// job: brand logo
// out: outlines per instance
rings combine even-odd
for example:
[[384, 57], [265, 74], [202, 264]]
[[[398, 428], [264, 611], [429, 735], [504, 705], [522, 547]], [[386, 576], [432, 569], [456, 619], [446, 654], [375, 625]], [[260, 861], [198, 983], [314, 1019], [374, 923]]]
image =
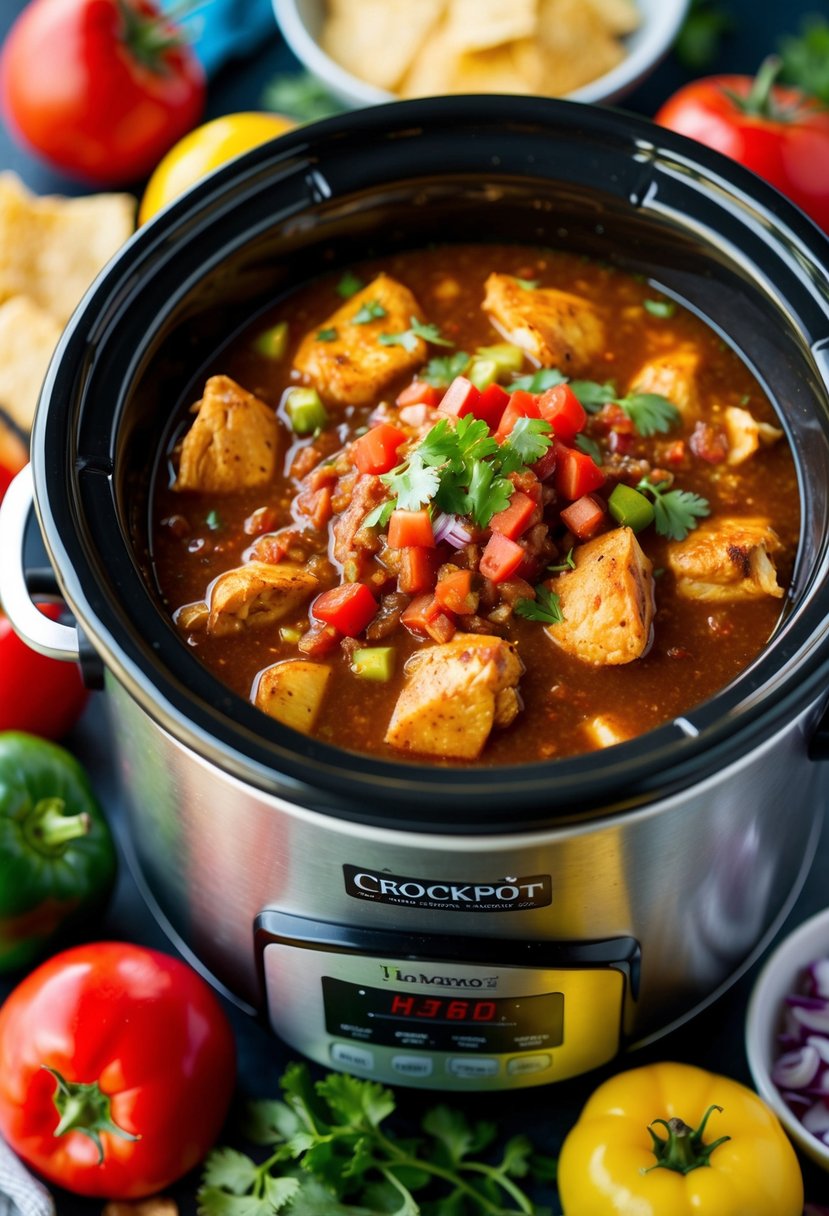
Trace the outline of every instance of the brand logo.
[[552, 884], [549, 874], [519, 877], [509, 875], [484, 884], [442, 879], [423, 879], [343, 865], [346, 893], [353, 898], [403, 907], [437, 909], [445, 911], [484, 912], [527, 910], [548, 906], [552, 901]]
[[384, 981], [398, 983], [409, 983], [461, 989], [494, 989], [498, 987], [498, 975], [478, 977], [458, 977], [420, 972], [413, 972], [403, 971], [397, 964], [380, 964], [381, 977]]

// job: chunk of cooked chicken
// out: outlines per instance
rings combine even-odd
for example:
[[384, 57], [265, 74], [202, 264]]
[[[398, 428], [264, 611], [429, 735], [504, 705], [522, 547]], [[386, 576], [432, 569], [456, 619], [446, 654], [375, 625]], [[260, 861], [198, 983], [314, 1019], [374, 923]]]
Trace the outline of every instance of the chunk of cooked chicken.
[[699, 353], [691, 347], [680, 347], [663, 355], [658, 356], [645, 363], [631, 380], [629, 392], [658, 394], [667, 398], [675, 405], [687, 422], [700, 412], [698, 383]]
[[253, 701], [257, 707], [281, 723], [304, 733], [311, 733], [322, 708], [326, 689], [331, 675], [331, 669], [326, 665], [303, 659], [288, 659], [269, 666], [259, 673], [253, 692]]
[[[410, 329], [412, 318], [423, 321], [423, 314], [412, 291], [386, 274], [381, 274], [303, 338], [294, 361], [295, 368], [310, 378], [317, 390], [326, 400], [342, 405], [360, 405], [372, 403], [384, 388], [404, 373], [421, 365], [426, 360], [427, 346], [423, 340], [413, 336], [408, 348], [401, 345], [383, 345], [379, 340], [381, 334], [399, 334]], [[320, 332], [331, 340], [319, 339]]]
[[761, 446], [770, 446], [783, 437], [783, 430], [766, 423], [756, 420], [749, 411], [739, 407], [727, 407], [723, 416], [729, 447], [727, 463], [732, 466], [740, 464], [751, 457]]
[[517, 278], [504, 274], [492, 273], [486, 281], [483, 307], [500, 327], [509, 341], [522, 348], [544, 366], [557, 366], [568, 372], [585, 367], [591, 359], [603, 352], [605, 345], [605, 326], [598, 311], [590, 301], [570, 293], [551, 288], [525, 289]]
[[285, 617], [318, 589], [318, 579], [302, 567], [285, 563], [275, 564], [253, 561], [226, 572], [215, 579], [208, 590], [207, 600], [209, 608], [207, 631], [216, 637], [238, 632], [249, 627], [263, 627], [274, 623]]
[[783, 589], [777, 584], [776, 569], [770, 555], [782, 547], [780, 539], [764, 517], [729, 517], [710, 520], [695, 530], [684, 540], [670, 545], [668, 551], [668, 565], [677, 578], [677, 591], [682, 597], [706, 601], [724, 601], [760, 598], [767, 595], [782, 597]]
[[618, 665], [630, 662], [645, 654], [651, 643], [654, 606], [652, 564], [643, 552], [631, 528], [621, 526], [574, 549], [575, 568], [558, 576], [551, 585], [559, 597], [563, 621], [546, 627], [550, 637], [567, 653], [594, 665]]
[[193, 408], [197, 416], [182, 444], [178, 476], [173, 488], [178, 491], [195, 491], [228, 494], [269, 482], [275, 473], [278, 438], [278, 423], [274, 412], [269, 406], [228, 377], [218, 374], [207, 379], [202, 398]]
[[583, 730], [586, 737], [594, 748], [603, 748], [616, 745], [631, 738], [631, 732], [623, 727], [615, 718], [607, 714], [598, 714], [584, 724]]
[[496, 636], [457, 633], [451, 642], [422, 649], [411, 657], [406, 666], [406, 681], [395, 706], [385, 737], [386, 742], [399, 749], [446, 758], [474, 760], [481, 752], [494, 726], [508, 726], [521, 708], [517, 687], [523, 666], [512, 644]]

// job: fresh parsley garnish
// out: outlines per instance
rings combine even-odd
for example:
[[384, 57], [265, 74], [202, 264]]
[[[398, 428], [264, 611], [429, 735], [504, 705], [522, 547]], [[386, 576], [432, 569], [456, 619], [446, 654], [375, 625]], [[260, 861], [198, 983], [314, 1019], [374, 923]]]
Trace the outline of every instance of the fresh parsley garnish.
[[616, 398], [616, 391], [615, 384], [611, 381], [602, 383], [585, 380], [572, 380], [569, 385], [574, 394], [585, 409], [589, 412], [596, 412], [609, 402]]
[[543, 368], [534, 373], [519, 377], [507, 386], [507, 391], [512, 392], [522, 390], [535, 394], [541, 393], [559, 384], [567, 382], [567, 378], [560, 370], [553, 368]]
[[515, 280], [524, 291], [534, 291], [539, 285], [540, 280], [536, 279], [525, 279], [516, 277]]
[[645, 477], [640, 480], [636, 487], [640, 492], [650, 494], [653, 500], [654, 512], [654, 525], [658, 533], [672, 540], [681, 541], [696, 527], [698, 519], [710, 515], [710, 507], [708, 501], [695, 493], [670, 488], [672, 482], [670, 478], [656, 483]]
[[425, 382], [435, 387], [447, 387], [458, 376], [464, 374], [470, 362], [470, 357], [465, 351], [457, 351], [452, 354], [435, 357], [428, 362], [420, 377]]
[[330, 342], [336, 340], [338, 336], [338, 330], [334, 327], [326, 327], [319, 330], [316, 334], [315, 339], [320, 342]]
[[389, 346], [400, 345], [410, 353], [416, 350], [418, 339], [434, 345], [451, 347], [455, 344], [450, 340], [443, 338], [437, 325], [430, 323], [422, 323], [413, 315], [410, 319], [410, 328], [400, 333], [393, 334], [383, 333], [379, 334], [379, 342], [383, 345]]
[[428, 505], [448, 514], [470, 516], [477, 528], [486, 528], [494, 515], [507, 507], [514, 488], [509, 475], [520, 471], [544, 455], [552, 442], [550, 425], [543, 419], [520, 418], [503, 444], [497, 441], [484, 420], [466, 414], [453, 427], [446, 418], [434, 425], [402, 464], [380, 478], [393, 496], [389, 502], [374, 509], [363, 521], [364, 526], [384, 525], [394, 509], [419, 509]]
[[337, 294], [344, 299], [349, 299], [363, 288], [364, 284], [362, 280], [351, 270], [346, 270], [343, 274], [336, 288]]
[[250, 1142], [267, 1150], [261, 1163], [236, 1149], [214, 1149], [205, 1162], [197, 1199], [199, 1216], [272, 1216], [276, 1212], [306, 1216], [363, 1216], [385, 1212], [411, 1216], [428, 1211], [483, 1216], [538, 1210], [519, 1183], [529, 1177], [552, 1181], [546, 1161], [536, 1161], [530, 1139], [518, 1134], [494, 1151], [498, 1131], [496, 1123], [470, 1123], [463, 1112], [442, 1104], [426, 1112], [417, 1131], [398, 1138], [386, 1122], [395, 1112], [395, 1094], [375, 1081], [329, 1073], [314, 1084], [304, 1063], [290, 1063], [280, 1081], [282, 1098], [249, 1103], [242, 1131]]
[[372, 300], [365, 303], [361, 306], [351, 319], [351, 323], [357, 325], [362, 325], [367, 324], [374, 320], [381, 319], [387, 315], [387, 311], [383, 305], [377, 300]]
[[655, 317], [667, 319], [673, 317], [676, 312], [676, 302], [669, 300], [664, 300], [644, 299], [643, 306], [646, 312]]
[[516, 600], [514, 607], [514, 611], [523, 618], [548, 624], [559, 624], [564, 621], [559, 596], [544, 584], [535, 587], [536, 599], [523, 598]]

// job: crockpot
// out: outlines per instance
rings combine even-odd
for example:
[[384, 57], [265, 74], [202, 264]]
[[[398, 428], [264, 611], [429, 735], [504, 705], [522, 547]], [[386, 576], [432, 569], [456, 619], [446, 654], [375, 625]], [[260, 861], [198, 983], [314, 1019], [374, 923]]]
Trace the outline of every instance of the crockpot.
[[[441, 1089], [508, 1089], [576, 1075], [671, 1027], [711, 1000], [758, 954], [789, 908], [812, 858], [825, 790], [821, 720], [829, 682], [829, 523], [829, 243], [805, 217], [751, 174], [695, 144], [624, 113], [540, 99], [473, 97], [395, 103], [300, 128], [216, 173], [142, 229], [96, 282], [65, 332], [45, 383], [33, 433], [31, 469], [19, 474], [2, 507], [2, 598], [14, 625], [37, 650], [77, 660], [104, 685], [135, 859], [148, 897], [180, 946], [251, 1012], [258, 1012], [289, 1045], [319, 1062], [380, 1080]], [[630, 742], [570, 759], [489, 768], [387, 762], [293, 733], [228, 691], [196, 660], [162, 610], [151, 576], [147, 486], [177, 403], [193, 392], [201, 370], [246, 322], [301, 281], [368, 256], [440, 241], [516, 241], [577, 251], [642, 275], [705, 319], [740, 354], [776, 405], [797, 462], [803, 522], [794, 574], [779, 625], [762, 654], [719, 695]], [[32, 499], [50, 560], [77, 625], [49, 622], [31, 605], [21, 555]]]

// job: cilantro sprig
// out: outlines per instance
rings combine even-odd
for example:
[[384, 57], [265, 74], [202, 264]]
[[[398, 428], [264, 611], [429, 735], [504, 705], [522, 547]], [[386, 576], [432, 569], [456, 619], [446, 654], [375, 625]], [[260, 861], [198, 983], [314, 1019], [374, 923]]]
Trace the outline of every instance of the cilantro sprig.
[[681, 420], [680, 410], [666, 397], [655, 393], [631, 393], [619, 395], [612, 380], [602, 383], [585, 380], [570, 381], [570, 387], [580, 402], [588, 412], [595, 413], [608, 403], [617, 404], [631, 419], [638, 432], [645, 437], [650, 437], [657, 433], [666, 433]]
[[543, 419], [519, 418], [506, 440], [502, 444], [491, 435], [486, 421], [467, 414], [453, 426], [446, 418], [435, 424], [401, 464], [381, 478], [393, 497], [367, 514], [363, 526], [386, 525], [393, 509], [414, 510], [429, 506], [451, 515], [470, 516], [476, 527], [485, 528], [495, 514], [506, 508], [514, 489], [510, 476], [541, 458], [552, 443], [551, 426]]
[[521, 598], [516, 601], [514, 607], [515, 613], [526, 619], [547, 624], [561, 624], [564, 620], [559, 596], [543, 583], [535, 588], [536, 595], [534, 599], [526, 598]]
[[458, 376], [464, 374], [470, 362], [470, 357], [465, 351], [458, 351], [445, 356], [437, 356], [429, 361], [420, 378], [434, 387], [447, 387]]
[[416, 350], [419, 339], [431, 344], [448, 347], [455, 346], [452, 341], [444, 338], [441, 334], [438, 326], [433, 323], [422, 323], [414, 315], [410, 319], [410, 328], [399, 333], [381, 333], [378, 339], [381, 345], [388, 346], [400, 345], [410, 353]]
[[375, 320], [384, 318], [387, 314], [387, 310], [377, 299], [364, 302], [351, 319], [351, 323], [355, 325], [365, 325]]
[[552, 1162], [535, 1159], [529, 1138], [516, 1134], [496, 1151], [497, 1127], [481, 1121], [471, 1125], [463, 1113], [444, 1105], [429, 1110], [421, 1120], [419, 1134], [399, 1138], [384, 1125], [396, 1108], [394, 1094], [374, 1081], [330, 1073], [314, 1084], [304, 1064], [292, 1063], [280, 1080], [283, 1098], [250, 1103], [244, 1130], [247, 1139], [269, 1152], [262, 1164], [236, 1149], [220, 1148], [208, 1156], [198, 1197], [198, 1216], [377, 1216], [381, 1213], [411, 1216], [437, 1212], [471, 1216], [549, 1216], [549, 1209], [536, 1206], [518, 1182], [528, 1176], [551, 1181]]
[[708, 501], [695, 493], [671, 488], [671, 478], [656, 483], [645, 477], [640, 480], [635, 489], [650, 495], [653, 501], [654, 513], [654, 526], [659, 534], [676, 541], [684, 540], [690, 531], [697, 527], [698, 520], [711, 514]]

